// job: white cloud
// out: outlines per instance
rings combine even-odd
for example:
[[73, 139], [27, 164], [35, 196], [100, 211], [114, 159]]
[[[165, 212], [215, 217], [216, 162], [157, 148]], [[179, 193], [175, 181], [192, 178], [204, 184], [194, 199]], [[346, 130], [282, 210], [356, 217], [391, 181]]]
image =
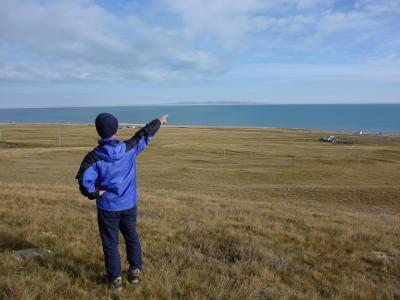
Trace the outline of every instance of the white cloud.
[[184, 31], [185, 35], [191, 38], [195, 38], [200, 35], [206, 34], [214, 37], [221, 41], [225, 47], [230, 48], [235, 47], [242, 42], [248, 32], [251, 31], [252, 19], [251, 14], [256, 13], [270, 6], [267, 1], [254, 0], [242, 1], [218, 0], [214, 1], [210, 0], [165, 0], [165, 6], [177, 15], [182, 21], [184, 25]]
[[382, 0], [378, 1], [374, 0], [360, 0], [356, 3], [355, 7], [358, 9], [364, 9], [372, 14], [377, 15], [389, 13], [391, 14], [396, 13], [400, 13], [400, 1], [396, 0]]
[[[382, 53], [386, 55], [397, 53], [400, 47], [395, 41], [399, 34], [392, 30], [400, 15], [400, 2], [396, 0], [359, 0], [345, 10], [335, 6], [334, 0], [250, 0], [242, 1], [220, 0], [164, 0], [154, 1], [151, 9], [157, 11], [156, 16], [133, 10], [138, 6], [132, 5], [133, 11], [120, 16], [89, 0], [1, 0], [0, 5], [0, 81], [78, 82], [97, 81], [113, 82], [142, 80], [147, 81], [163, 81], [199, 76], [226, 70], [227, 57], [255, 56], [266, 52], [271, 59], [278, 58], [283, 50], [295, 58], [298, 50], [311, 55], [330, 46], [333, 52], [340, 53], [347, 49], [345, 55], [366, 58]], [[172, 14], [173, 22], [158, 22], [157, 17]], [[370, 45], [361, 51], [356, 46]], [[399, 61], [397, 56], [393, 61]]]
[[99, 6], [88, 1], [68, 0], [53, 2], [17, 1], [2, 0], [0, 4], [0, 45], [1, 49], [0, 80], [63, 81], [79, 81], [91, 80], [98, 81], [133, 80], [162, 80], [176, 76], [181, 72], [211, 72], [218, 67], [218, 59], [212, 54], [191, 48], [178, 34], [159, 28], [148, 26], [139, 19], [133, 16], [118, 18]]
[[330, 64], [307, 64], [303, 63], [293, 64], [274, 63], [262, 64], [250, 64], [241, 66], [240, 68], [227, 75], [230, 80], [234, 78], [241, 81], [254, 81], [258, 80], [267, 83], [273, 83], [282, 82], [287, 84], [294, 83], [331, 82], [362, 83], [393, 83], [400, 84], [400, 63], [391, 60], [381, 61], [376, 61], [373, 60], [362, 63], [328, 65]]
[[315, 23], [315, 17], [307, 16], [299, 14], [294, 16], [284, 17], [271, 17], [261, 16], [253, 18], [254, 24], [256, 29], [266, 31], [284, 33], [282, 32], [291, 33], [296, 33], [301, 32], [311, 25]]
[[[254, 32], [258, 32], [264, 30], [278, 31], [284, 27], [290, 32], [300, 31], [304, 26], [312, 22], [313, 16], [303, 14], [304, 10], [312, 10], [316, 8], [326, 7], [332, 0], [269, 0], [271, 1], [259, 0], [234, 1], [228, 0], [163, 0], [165, 8], [175, 13], [182, 21], [184, 25], [186, 35], [193, 38], [204, 34], [213, 36], [218, 40], [222, 42], [222, 46], [229, 49], [242, 48], [248, 41], [248, 35]], [[286, 15], [281, 17], [275, 15]]]

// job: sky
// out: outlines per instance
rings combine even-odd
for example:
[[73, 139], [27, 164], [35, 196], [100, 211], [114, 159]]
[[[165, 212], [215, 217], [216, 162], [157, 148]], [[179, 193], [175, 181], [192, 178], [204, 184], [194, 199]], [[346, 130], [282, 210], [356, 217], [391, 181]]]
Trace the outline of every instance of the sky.
[[0, 0], [0, 108], [19, 107], [95, 106], [165, 104], [180, 102], [236, 101], [276, 104], [304, 103], [400, 103], [400, 0], [185, 0]]

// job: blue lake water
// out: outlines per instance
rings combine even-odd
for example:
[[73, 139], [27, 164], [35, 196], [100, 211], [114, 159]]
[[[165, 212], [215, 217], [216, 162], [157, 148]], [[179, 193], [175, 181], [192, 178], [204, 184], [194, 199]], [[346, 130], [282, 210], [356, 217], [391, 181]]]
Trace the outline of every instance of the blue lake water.
[[120, 122], [140, 124], [145, 123], [168, 112], [170, 125], [199, 125], [222, 126], [267, 127], [290, 128], [299, 128], [346, 131], [359, 131], [393, 133], [400, 133], [400, 104], [369, 104], [367, 105], [204, 105], [170, 106], [147, 106], [105, 107], [41, 108], [11, 109], [0, 109], [0, 123], [79, 123], [84, 124], [93, 123], [97, 114], [103, 112], [109, 112], [117, 116]]

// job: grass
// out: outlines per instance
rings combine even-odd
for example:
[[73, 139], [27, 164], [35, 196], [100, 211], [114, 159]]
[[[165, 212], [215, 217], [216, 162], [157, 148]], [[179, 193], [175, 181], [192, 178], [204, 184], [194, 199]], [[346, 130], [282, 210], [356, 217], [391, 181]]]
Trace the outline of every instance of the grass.
[[[400, 299], [400, 170], [400, 137], [360, 136], [344, 133], [335, 134], [350, 144], [330, 144], [318, 142], [318, 138], [332, 133], [302, 130], [202, 128], [162, 128], [150, 147], [138, 158], [138, 183], [140, 196], [138, 230], [141, 235], [145, 266], [140, 287], [127, 287], [118, 296], [104, 284], [104, 271], [101, 244], [97, 227], [95, 203], [80, 196], [74, 176], [85, 153], [95, 146], [97, 138], [93, 127], [68, 125], [1, 125], [2, 138], [0, 142], [0, 298], [11, 299], [299, 299]], [[48, 260], [18, 261], [11, 251], [31, 247], [49, 249], [55, 254]], [[133, 132], [125, 128], [118, 133], [121, 139], [128, 138]], [[384, 252], [389, 258], [378, 258], [374, 251]], [[125, 257], [121, 242], [121, 255]]]

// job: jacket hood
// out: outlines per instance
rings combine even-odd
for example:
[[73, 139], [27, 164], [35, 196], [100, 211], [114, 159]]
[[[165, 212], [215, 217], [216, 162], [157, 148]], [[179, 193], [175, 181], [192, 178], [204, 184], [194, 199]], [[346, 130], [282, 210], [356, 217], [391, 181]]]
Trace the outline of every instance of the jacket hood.
[[99, 141], [99, 146], [95, 148], [95, 154], [101, 159], [107, 161], [113, 161], [121, 159], [125, 153], [126, 147], [125, 143], [115, 139], [102, 139], [100, 140]]

